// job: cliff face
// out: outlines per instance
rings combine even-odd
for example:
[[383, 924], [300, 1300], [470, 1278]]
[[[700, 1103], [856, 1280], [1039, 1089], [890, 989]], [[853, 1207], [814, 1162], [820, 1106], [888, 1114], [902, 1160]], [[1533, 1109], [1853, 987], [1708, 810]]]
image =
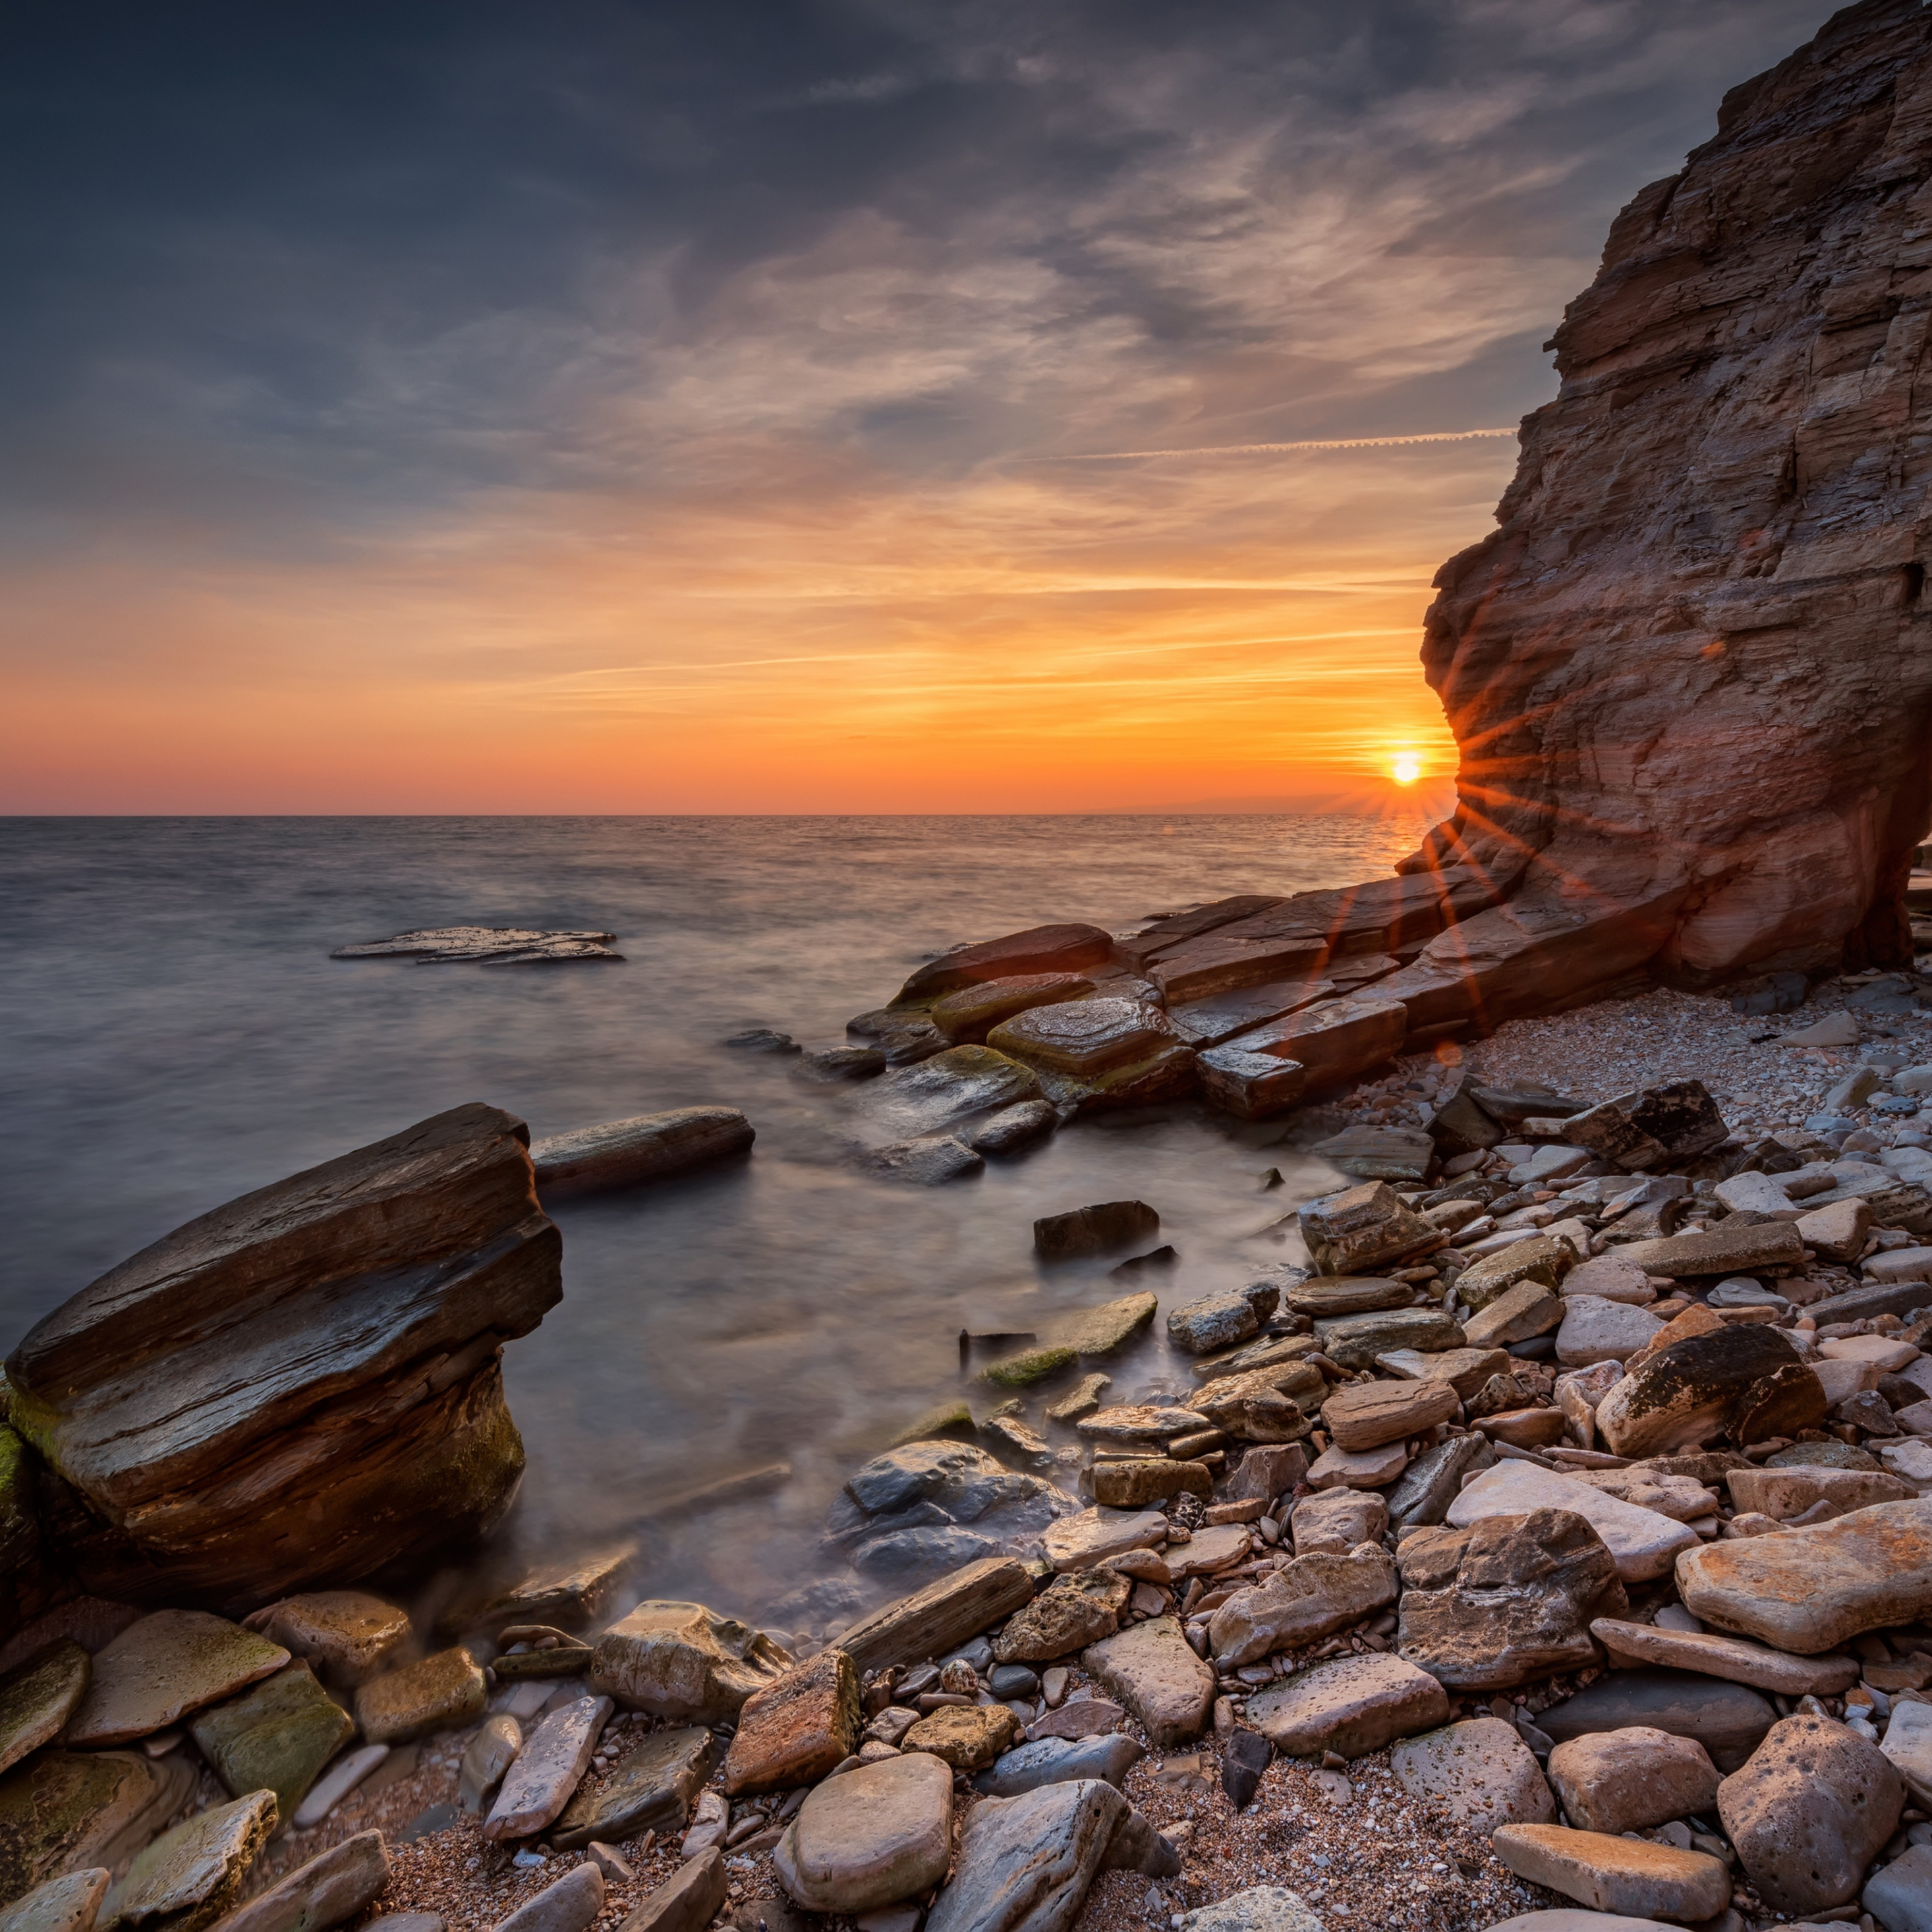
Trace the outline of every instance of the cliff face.
[[[1570, 306], [1555, 339], [1561, 394], [1524, 422], [1520, 463], [1491, 536], [1444, 566], [1423, 656], [1462, 749], [1456, 814], [1403, 869], [1465, 862], [1521, 878], [1508, 904], [1455, 926], [1382, 992], [1428, 1006], [1456, 982], [1494, 1017], [1582, 995], [1640, 964], [1694, 986], [1768, 967], [1903, 963], [1911, 953], [1901, 902], [1912, 848], [1932, 818], [1932, 608], [1926, 500], [1932, 452], [1932, 12], [1915, 0], [1867, 0], [1836, 15], [1814, 41], [1725, 98], [1717, 134], [1677, 175], [1644, 189], [1616, 220], [1596, 282]], [[1550, 977], [1537, 962], [1553, 943], [1570, 964]]]

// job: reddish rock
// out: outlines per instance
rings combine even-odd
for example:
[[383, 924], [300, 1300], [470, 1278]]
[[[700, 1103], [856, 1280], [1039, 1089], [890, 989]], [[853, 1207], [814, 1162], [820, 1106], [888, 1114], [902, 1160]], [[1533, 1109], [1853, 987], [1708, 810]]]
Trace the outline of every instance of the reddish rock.
[[836, 1647], [792, 1668], [743, 1704], [724, 1766], [724, 1790], [733, 1797], [815, 1784], [856, 1750], [861, 1726], [859, 1676], [848, 1654]]
[[1113, 953], [1112, 935], [1096, 927], [1077, 923], [1040, 926], [951, 952], [918, 968], [905, 982], [894, 1004], [928, 1001], [980, 982], [1042, 974], [1081, 971], [1108, 963]]

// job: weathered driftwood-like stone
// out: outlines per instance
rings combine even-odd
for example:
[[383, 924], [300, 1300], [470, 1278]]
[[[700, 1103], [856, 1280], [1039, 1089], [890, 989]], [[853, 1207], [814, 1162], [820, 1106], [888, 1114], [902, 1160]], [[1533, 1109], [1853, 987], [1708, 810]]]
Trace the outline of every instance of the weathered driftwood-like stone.
[[838, 1636], [836, 1646], [850, 1658], [861, 1676], [890, 1665], [916, 1662], [952, 1649], [1031, 1600], [1034, 1580], [1024, 1564], [1013, 1558], [992, 1558], [973, 1563], [926, 1587], [873, 1612]]
[[1816, 1426], [1825, 1414], [1824, 1390], [1789, 1341], [1774, 1328], [1766, 1324], [1730, 1324], [1691, 1336], [1658, 1351], [1611, 1389], [1596, 1407], [1594, 1424], [1612, 1453], [1632, 1459], [1703, 1447], [1729, 1432], [1739, 1442], [1762, 1439], [1772, 1411], [1794, 1425], [1784, 1432]]
[[522, 1124], [498, 1109], [471, 1104], [248, 1196], [187, 1224], [101, 1277], [34, 1326], [8, 1363], [13, 1422], [78, 1493], [98, 1523], [75, 1536], [70, 1552], [84, 1585], [102, 1594], [150, 1602], [258, 1600], [309, 1583], [356, 1576], [493, 1525], [510, 1501], [523, 1466], [523, 1449], [505, 1405], [498, 1358], [502, 1341], [530, 1331], [561, 1296], [558, 1232], [537, 1207]]

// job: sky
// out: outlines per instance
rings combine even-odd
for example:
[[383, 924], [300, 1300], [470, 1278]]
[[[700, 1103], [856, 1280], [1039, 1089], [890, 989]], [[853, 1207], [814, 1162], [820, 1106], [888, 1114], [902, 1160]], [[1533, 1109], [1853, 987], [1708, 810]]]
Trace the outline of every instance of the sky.
[[1818, 0], [850, 0], [850, 4], [455, 0], [116, 5], [27, 0], [0, 69], [0, 811], [14, 813], [1157, 811], [1372, 803], [1444, 785], [1455, 750], [1416, 660], [1434, 570], [1491, 527], [1522, 416], [1555, 391], [1544, 340], [1594, 267], [1615, 210], [1712, 133], [1723, 91], [1784, 57], [1827, 16]]

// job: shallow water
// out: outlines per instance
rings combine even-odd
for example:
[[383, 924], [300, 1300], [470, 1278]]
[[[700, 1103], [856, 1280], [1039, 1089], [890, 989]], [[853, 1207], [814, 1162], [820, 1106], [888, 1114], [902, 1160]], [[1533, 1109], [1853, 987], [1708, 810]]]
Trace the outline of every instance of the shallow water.
[[[511, 1402], [530, 1452], [518, 1527], [533, 1540], [585, 1541], [622, 1531], [685, 1490], [777, 1460], [795, 1472], [778, 1490], [644, 1534], [648, 1587], [752, 1613], [824, 1567], [816, 1544], [826, 1503], [849, 1469], [932, 1402], [961, 1394], [960, 1329], [1037, 1330], [1053, 1312], [1123, 1293], [1103, 1263], [1040, 1271], [1030, 1250], [1036, 1215], [1131, 1195], [1155, 1205], [1180, 1262], [1146, 1280], [1169, 1306], [1293, 1251], [1263, 1231], [1310, 1190], [1308, 1178], [1266, 1146], [1275, 1136], [1193, 1114], [1076, 1126], [1030, 1156], [944, 1189], [910, 1189], [854, 1172], [847, 1150], [864, 1132], [865, 1091], [809, 1085], [783, 1059], [724, 1049], [724, 1035], [766, 1024], [814, 1046], [840, 1042], [846, 1017], [881, 1003], [920, 959], [953, 944], [1057, 919], [1127, 929], [1148, 915], [1236, 892], [1289, 892], [1376, 876], [1417, 842], [1422, 821], [1352, 818], [22, 820], [0, 821], [6, 1039], [0, 1090], [13, 1130], [1, 1189], [10, 1241], [0, 1294], [4, 1344], [105, 1268], [200, 1211], [455, 1103], [482, 1098], [520, 1114], [536, 1133], [696, 1102], [742, 1106], [760, 1136], [749, 1164], [647, 1192], [562, 1205], [566, 1299], [506, 1358]], [[329, 960], [330, 948], [410, 928], [465, 922], [614, 930], [626, 964], [518, 970]], [[1187, 1377], [1156, 1338], [1113, 1367], [1119, 1394]], [[1279, 1163], [1289, 1185], [1264, 1192], [1262, 1176]]]

